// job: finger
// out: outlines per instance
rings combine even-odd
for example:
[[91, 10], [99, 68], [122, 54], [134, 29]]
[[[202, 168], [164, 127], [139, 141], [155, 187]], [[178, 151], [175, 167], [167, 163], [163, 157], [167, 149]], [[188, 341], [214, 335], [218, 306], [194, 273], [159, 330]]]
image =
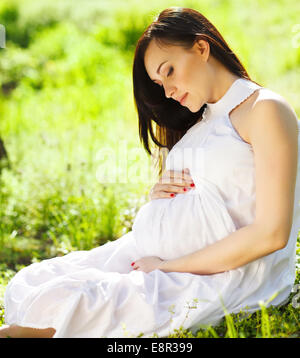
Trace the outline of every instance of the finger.
[[193, 183], [193, 181], [192, 177], [188, 168], [187, 168], [183, 170], [182, 173], [183, 178], [188, 181], [192, 181]]
[[163, 191], [169, 193], [179, 194], [184, 193], [186, 193], [192, 189], [193, 188], [189, 185], [168, 185], [167, 187], [163, 188], [162, 192]]
[[150, 198], [150, 200], [158, 199], [163, 198], [172, 198], [176, 196], [178, 194], [182, 194], [187, 193], [193, 188], [190, 186], [181, 186], [183, 187], [177, 186], [169, 186], [167, 190], [161, 190], [154, 193]]
[[160, 184], [166, 184], [170, 183], [174, 184], [183, 185], [193, 183], [193, 180], [190, 174], [187, 172], [183, 170], [181, 171], [170, 171], [162, 176], [160, 180], [159, 181]]
[[164, 192], [173, 192], [175, 193], [180, 192], [184, 192], [184, 188], [190, 188], [192, 183], [182, 182], [184, 183], [179, 183], [171, 184], [173, 183], [158, 184], [156, 189], [153, 193], [155, 196], [157, 193]]
[[181, 171], [169, 170], [164, 172], [159, 181], [161, 183], [172, 183], [174, 182], [181, 177], [182, 177], [182, 175]]
[[175, 193], [169, 193], [161, 191], [161, 192], [158, 193], [151, 198], [151, 200], [162, 199], [167, 198], [165, 199], [170, 199], [176, 197], [177, 194]]
[[191, 184], [184, 183], [184, 185], [182, 184], [174, 185], [170, 184], [166, 184], [162, 185], [161, 186], [154, 194], [155, 195], [160, 192], [177, 193], [184, 193], [188, 191], [192, 188], [191, 185]]

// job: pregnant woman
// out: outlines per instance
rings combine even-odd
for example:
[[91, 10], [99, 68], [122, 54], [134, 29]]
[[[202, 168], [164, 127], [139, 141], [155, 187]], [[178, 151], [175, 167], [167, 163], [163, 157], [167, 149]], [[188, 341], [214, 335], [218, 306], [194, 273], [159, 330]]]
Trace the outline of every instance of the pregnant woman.
[[[151, 189], [148, 202], [139, 209], [130, 232], [119, 238], [89, 251], [78, 251], [30, 265], [20, 270], [8, 284], [5, 294], [5, 325], [1, 330], [1, 337], [137, 337], [166, 336], [181, 326], [196, 331], [200, 326], [218, 324], [226, 313], [253, 312], [260, 308], [259, 300], [277, 306], [285, 304], [294, 284], [297, 234], [300, 227], [299, 123], [295, 112], [283, 97], [251, 80], [241, 63], [217, 30], [203, 15], [192, 9], [172, 7], [164, 10], [142, 35], [137, 44], [133, 67], [134, 96], [139, 118], [140, 137], [149, 154], [148, 133], [158, 148], [164, 147], [169, 150], [166, 160], [160, 161], [159, 180]], [[156, 135], [151, 127], [156, 124]]]

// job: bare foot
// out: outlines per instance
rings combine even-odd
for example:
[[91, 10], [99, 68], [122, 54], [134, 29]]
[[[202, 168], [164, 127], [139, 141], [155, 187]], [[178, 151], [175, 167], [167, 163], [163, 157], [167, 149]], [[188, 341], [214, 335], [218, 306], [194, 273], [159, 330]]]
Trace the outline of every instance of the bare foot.
[[5, 325], [0, 327], [0, 338], [52, 338], [56, 331], [54, 328], [39, 329], [27, 327], [23, 327], [15, 325]]
[[2, 325], [0, 328], [0, 338], [9, 338], [9, 327], [11, 326], [7, 325]]

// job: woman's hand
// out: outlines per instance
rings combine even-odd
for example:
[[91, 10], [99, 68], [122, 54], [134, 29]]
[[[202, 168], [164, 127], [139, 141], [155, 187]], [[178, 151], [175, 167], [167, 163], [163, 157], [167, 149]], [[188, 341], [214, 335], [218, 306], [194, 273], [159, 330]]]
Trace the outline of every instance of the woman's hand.
[[158, 257], [154, 256], [150, 256], [148, 257], [144, 257], [132, 263], [133, 270], [142, 271], [148, 273], [156, 269], [160, 269], [161, 266], [164, 261]]
[[194, 183], [189, 173], [189, 171], [187, 168], [181, 171], [168, 170], [164, 172], [159, 181], [159, 182], [154, 185], [151, 189], [149, 195], [150, 200], [161, 198], [170, 198], [174, 196], [179, 193], [186, 193], [194, 187]]

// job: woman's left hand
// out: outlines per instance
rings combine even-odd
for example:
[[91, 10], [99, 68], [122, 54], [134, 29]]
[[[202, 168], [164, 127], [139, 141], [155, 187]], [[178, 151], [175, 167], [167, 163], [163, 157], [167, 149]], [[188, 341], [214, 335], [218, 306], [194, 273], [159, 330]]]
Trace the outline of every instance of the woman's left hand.
[[142, 271], [148, 273], [156, 269], [160, 269], [161, 265], [164, 261], [158, 257], [154, 256], [150, 256], [148, 257], [144, 257], [132, 263], [133, 270]]

